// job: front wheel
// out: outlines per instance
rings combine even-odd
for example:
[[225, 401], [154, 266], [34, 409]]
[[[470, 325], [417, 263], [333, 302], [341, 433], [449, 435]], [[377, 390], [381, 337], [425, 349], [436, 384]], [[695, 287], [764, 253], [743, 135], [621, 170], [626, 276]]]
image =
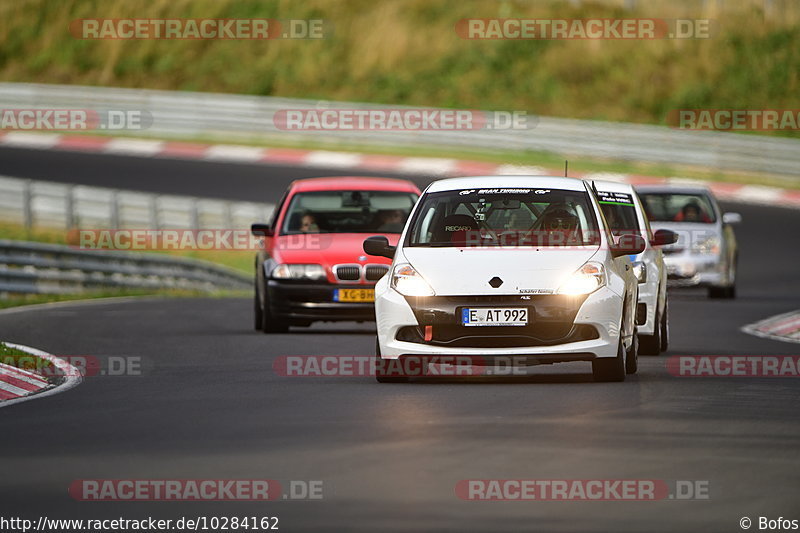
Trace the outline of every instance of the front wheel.
[[[275, 316], [271, 311], [269, 301], [269, 295], [266, 280], [262, 280], [264, 281], [263, 285], [266, 292], [263, 296], [263, 306], [260, 299], [258, 289], [256, 295], [256, 306], [260, 312], [261, 324], [260, 328], [263, 332], [268, 334], [273, 333], [284, 333], [288, 332], [289, 326], [287, 321]], [[259, 316], [257, 312], [257, 318]]]
[[254, 306], [254, 327], [256, 331], [261, 330], [263, 322], [263, 311], [261, 307], [260, 296], [260, 292], [256, 283], [255, 291]]
[[654, 335], [643, 335], [639, 336], [639, 353], [643, 355], [659, 355], [661, 350], [662, 340], [661, 314], [657, 312], [654, 319]]
[[666, 352], [669, 346], [669, 299], [665, 303], [664, 313], [661, 318], [660, 326], [661, 346], [661, 352]]
[[632, 339], [631, 346], [627, 352], [625, 360], [626, 372], [628, 374], [635, 374], [638, 369], [638, 354], [639, 348], [638, 335], [634, 332]]
[[626, 372], [624, 343], [620, 334], [617, 355], [613, 358], [603, 358], [592, 360], [592, 367], [593, 377], [595, 382], [620, 382], [624, 381]]
[[736, 299], [736, 280], [738, 259], [734, 258], [731, 262], [728, 268], [728, 286], [717, 287], [713, 286], [708, 288], [708, 294], [709, 298]]

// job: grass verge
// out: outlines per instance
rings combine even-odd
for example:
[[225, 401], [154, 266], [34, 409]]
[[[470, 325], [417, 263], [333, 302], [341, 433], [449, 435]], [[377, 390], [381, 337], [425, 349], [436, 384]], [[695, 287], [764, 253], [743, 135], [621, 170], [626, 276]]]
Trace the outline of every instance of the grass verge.
[[[251, 274], [253, 269], [254, 252], [239, 250], [156, 250], [152, 251], [144, 251], [140, 253], [158, 253], [173, 256], [207, 261], [223, 265], [244, 273]], [[26, 228], [22, 225], [4, 222], [0, 222], [0, 239], [22, 240], [63, 245], [68, 244], [68, 231], [37, 227], [31, 228]]]
[[12, 294], [0, 299], [0, 309], [31, 305], [60, 302], [94, 299], [139, 296], [156, 296], [166, 298], [194, 298], [198, 297], [211, 298], [238, 297], [252, 296], [249, 291], [229, 290], [223, 290], [211, 292], [184, 290], [157, 290], [135, 289], [121, 289], [117, 290], [88, 291], [83, 293], [65, 294]]
[[50, 385], [57, 385], [63, 380], [63, 376], [51, 361], [10, 346], [0, 341], [0, 363], [13, 367], [33, 372], [40, 375], [47, 380]]

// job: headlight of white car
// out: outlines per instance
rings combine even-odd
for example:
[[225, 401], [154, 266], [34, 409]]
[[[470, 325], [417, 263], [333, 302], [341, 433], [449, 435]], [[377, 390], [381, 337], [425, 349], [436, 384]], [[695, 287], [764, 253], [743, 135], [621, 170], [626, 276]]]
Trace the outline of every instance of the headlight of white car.
[[408, 296], [434, 296], [434, 291], [430, 286], [416, 271], [410, 264], [405, 263], [396, 265], [393, 270], [391, 280], [391, 287], [401, 294]]
[[715, 236], [709, 237], [695, 242], [692, 248], [693, 252], [703, 254], [718, 254], [720, 250], [720, 243], [719, 238]]
[[590, 294], [606, 284], [606, 280], [604, 268], [601, 263], [593, 262], [588, 262], [570, 276], [558, 289], [558, 294], [571, 295], [581, 295]]
[[280, 264], [272, 270], [271, 277], [275, 279], [313, 280], [320, 280], [325, 278], [326, 274], [324, 268], [318, 264]]
[[639, 261], [634, 261], [632, 265], [633, 272], [639, 283], [646, 283], [647, 279], [647, 272], [646, 263]]

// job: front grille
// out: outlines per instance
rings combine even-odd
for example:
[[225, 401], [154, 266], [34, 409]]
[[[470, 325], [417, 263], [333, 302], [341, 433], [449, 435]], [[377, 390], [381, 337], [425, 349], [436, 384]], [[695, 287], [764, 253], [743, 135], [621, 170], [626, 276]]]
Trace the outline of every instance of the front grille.
[[490, 331], [476, 331], [472, 328], [444, 325], [433, 325], [433, 337], [431, 341], [425, 341], [420, 326], [407, 326], [400, 329], [395, 338], [400, 341], [440, 346], [470, 348], [500, 348], [548, 346], [596, 339], [600, 337], [598, 332], [592, 325], [550, 324], [544, 327], [534, 328], [507, 328], [501, 327], [477, 328]]
[[684, 249], [685, 248], [679, 247], [665, 247], [661, 249], [665, 255], [671, 255], [683, 253]]
[[337, 265], [334, 269], [335, 276], [342, 281], [356, 281], [360, 280], [361, 274], [361, 268], [357, 265]]
[[447, 301], [456, 304], [464, 305], [473, 304], [478, 304], [482, 305], [499, 303], [506, 304], [512, 304], [523, 305], [527, 302], [531, 302], [531, 297], [518, 294], [512, 294], [510, 295], [490, 295], [468, 296], [448, 296], [440, 297]]
[[365, 276], [367, 281], [376, 281], [385, 275], [388, 271], [389, 267], [385, 265], [367, 265], [365, 272], [366, 272]]

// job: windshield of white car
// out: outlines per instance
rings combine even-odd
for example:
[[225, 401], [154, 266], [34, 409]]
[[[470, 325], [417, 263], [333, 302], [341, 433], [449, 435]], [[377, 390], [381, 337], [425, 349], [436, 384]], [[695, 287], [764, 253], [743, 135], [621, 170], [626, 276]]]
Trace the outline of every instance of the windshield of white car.
[[405, 245], [410, 246], [463, 247], [502, 246], [525, 246], [533, 247], [598, 245], [600, 241], [597, 220], [588, 195], [585, 191], [521, 188], [494, 188], [458, 190], [426, 194], [414, 215]]
[[281, 234], [324, 233], [401, 233], [411, 210], [418, 196], [405, 192], [379, 191], [315, 191], [294, 194], [284, 218]]
[[640, 234], [640, 229], [636, 209], [632, 195], [624, 193], [597, 191], [597, 195], [600, 206], [607, 223], [613, 235], [617, 236], [625, 234]]
[[649, 220], [659, 222], [715, 223], [716, 215], [709, 197], [703, 194], [683, 193], [652, 193], [647, 192], [639, 194]]

